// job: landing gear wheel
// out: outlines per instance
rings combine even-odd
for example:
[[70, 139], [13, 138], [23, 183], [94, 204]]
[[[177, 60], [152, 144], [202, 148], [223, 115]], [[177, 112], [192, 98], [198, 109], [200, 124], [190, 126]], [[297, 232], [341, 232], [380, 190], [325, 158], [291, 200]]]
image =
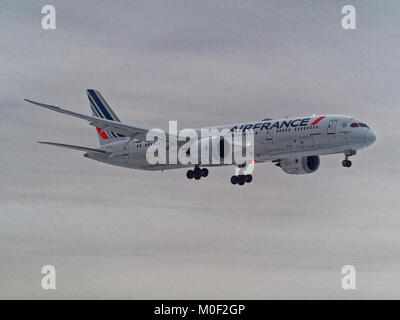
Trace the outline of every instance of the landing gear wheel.
[[245, 176], [245, 182], [247, 183], [251, 183], [252, 181], [252, 175], [249, 174]]
[[238, 183], [238, 177], [234, 175], [234, 176], [231, 177], [231, 182], [234, 186], [235, 185]]
[[186, 175], [188, 179], [193, 179], [194, 177], [194, 171], [192, 170], [188, 170]]
[[238, 178], [238, 184], [242, 186], [243, 185], [244, 185], [246, 181], [245, 180], [245, 176], [243, 175], [239, 175]]
[[202, 174], [202, 172], [200, 168], [199, 167], [195, 167], [194, 170], [194, 177], [197, 181], [198, 180], [201, 178]]
[[188, 179], [193, 179], [193, 178], [197, 180], [201, 179], [201, 177], [207, 177], [209, 173], [208, 169], [204, 168], [201, 169], [200, 167], [196, 166], [195, 167], [192, 171], [191, 169], [187, 171], [187, 175], [186, 173]]
[[351, 167], [352, 163], [350, 160], [343, 160], [342, 162], [342, 166], [345, 167]]
[[345, 158], [342, 162], [342, 166], [345, 167], [349, 167], [347, 168], [351, 167], [352, 163], [350, 160], [347, 159], [351, 156], [357, 155], [356, 154], [356, 150], [347, 150], [344, 152]]

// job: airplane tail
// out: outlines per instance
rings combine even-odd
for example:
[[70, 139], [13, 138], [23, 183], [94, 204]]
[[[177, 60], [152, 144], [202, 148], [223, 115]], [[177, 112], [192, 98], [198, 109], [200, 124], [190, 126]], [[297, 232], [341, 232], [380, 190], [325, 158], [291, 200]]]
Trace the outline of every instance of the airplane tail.
[[[87, 89], [87, 95], [89, 100], [93, 115], [94, 116], [101, 118], [118, 122], [121, 122], [118, 117], [113, 111], [106, 101], [98, 91], [93, 89]], [[103, 130], [100, 128], [96, 127], [99, 139], [101, 145], [112, 142], [115, 139], [121, 138], [126, 136], [114, 132], [110, 130]]]

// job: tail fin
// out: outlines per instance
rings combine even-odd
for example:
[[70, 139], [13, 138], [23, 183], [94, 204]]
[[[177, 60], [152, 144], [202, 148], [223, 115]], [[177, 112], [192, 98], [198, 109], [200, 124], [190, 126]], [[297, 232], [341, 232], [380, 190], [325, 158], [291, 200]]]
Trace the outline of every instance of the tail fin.
[[[118, 117], [113, 111], [106, 101], [98, 91], [91, 89], [87, 89], [87, 93], [93, 115], [97, 117], [115, 121], [120, 122]], [[110, 142], [114, 139], [120, 138], [125, 136], [109, 130], [103, 130], [100, 128], [96, 128], [98, 134], [99, 140], [101, 145]]]

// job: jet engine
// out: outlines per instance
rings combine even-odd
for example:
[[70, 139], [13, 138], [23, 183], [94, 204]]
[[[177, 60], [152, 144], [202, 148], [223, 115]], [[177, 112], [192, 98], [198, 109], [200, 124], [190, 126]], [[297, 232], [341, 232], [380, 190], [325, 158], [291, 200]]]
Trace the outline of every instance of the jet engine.
[[320, 160], [319, 156], [305, 156], [301, 157], [282, 159], [277, 161], [276, 166], [281, 167], [284, 172], [290, 174], [307, 174], [315, 172], [319, 168]]
[[[234, 145], [231, 140], [221, 137], [208, 137], [197, 141], [190, 146], [189, 153], [193, 153], [196, 149], [200, 159], [200, 155], [208, 155], [208, 159], [209, 163], [223, 163], [225, 159], [231, 164], [233, 159], [237, 159], [235, 153], [241, 154], [246, 148], [241, 144]], [[234, 156], [234, 158], [231, 157]]]

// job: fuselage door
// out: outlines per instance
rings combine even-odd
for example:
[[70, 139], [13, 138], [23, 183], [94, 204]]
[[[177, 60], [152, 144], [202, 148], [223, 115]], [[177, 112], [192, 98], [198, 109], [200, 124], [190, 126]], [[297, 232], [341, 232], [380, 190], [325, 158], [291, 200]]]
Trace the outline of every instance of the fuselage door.
[[337, 120], [333, 120], [329, 121], [327, 130], [327, 134], [335, 134], [336, 130], [336, 128]]
[[129, 142], [127, 142], [123, 144], [123, 156], [127, 156], [129, 153]]
[[273, 130], [267, 130], [265, 134], [265, 143], [272, 143], [273, 141]]

